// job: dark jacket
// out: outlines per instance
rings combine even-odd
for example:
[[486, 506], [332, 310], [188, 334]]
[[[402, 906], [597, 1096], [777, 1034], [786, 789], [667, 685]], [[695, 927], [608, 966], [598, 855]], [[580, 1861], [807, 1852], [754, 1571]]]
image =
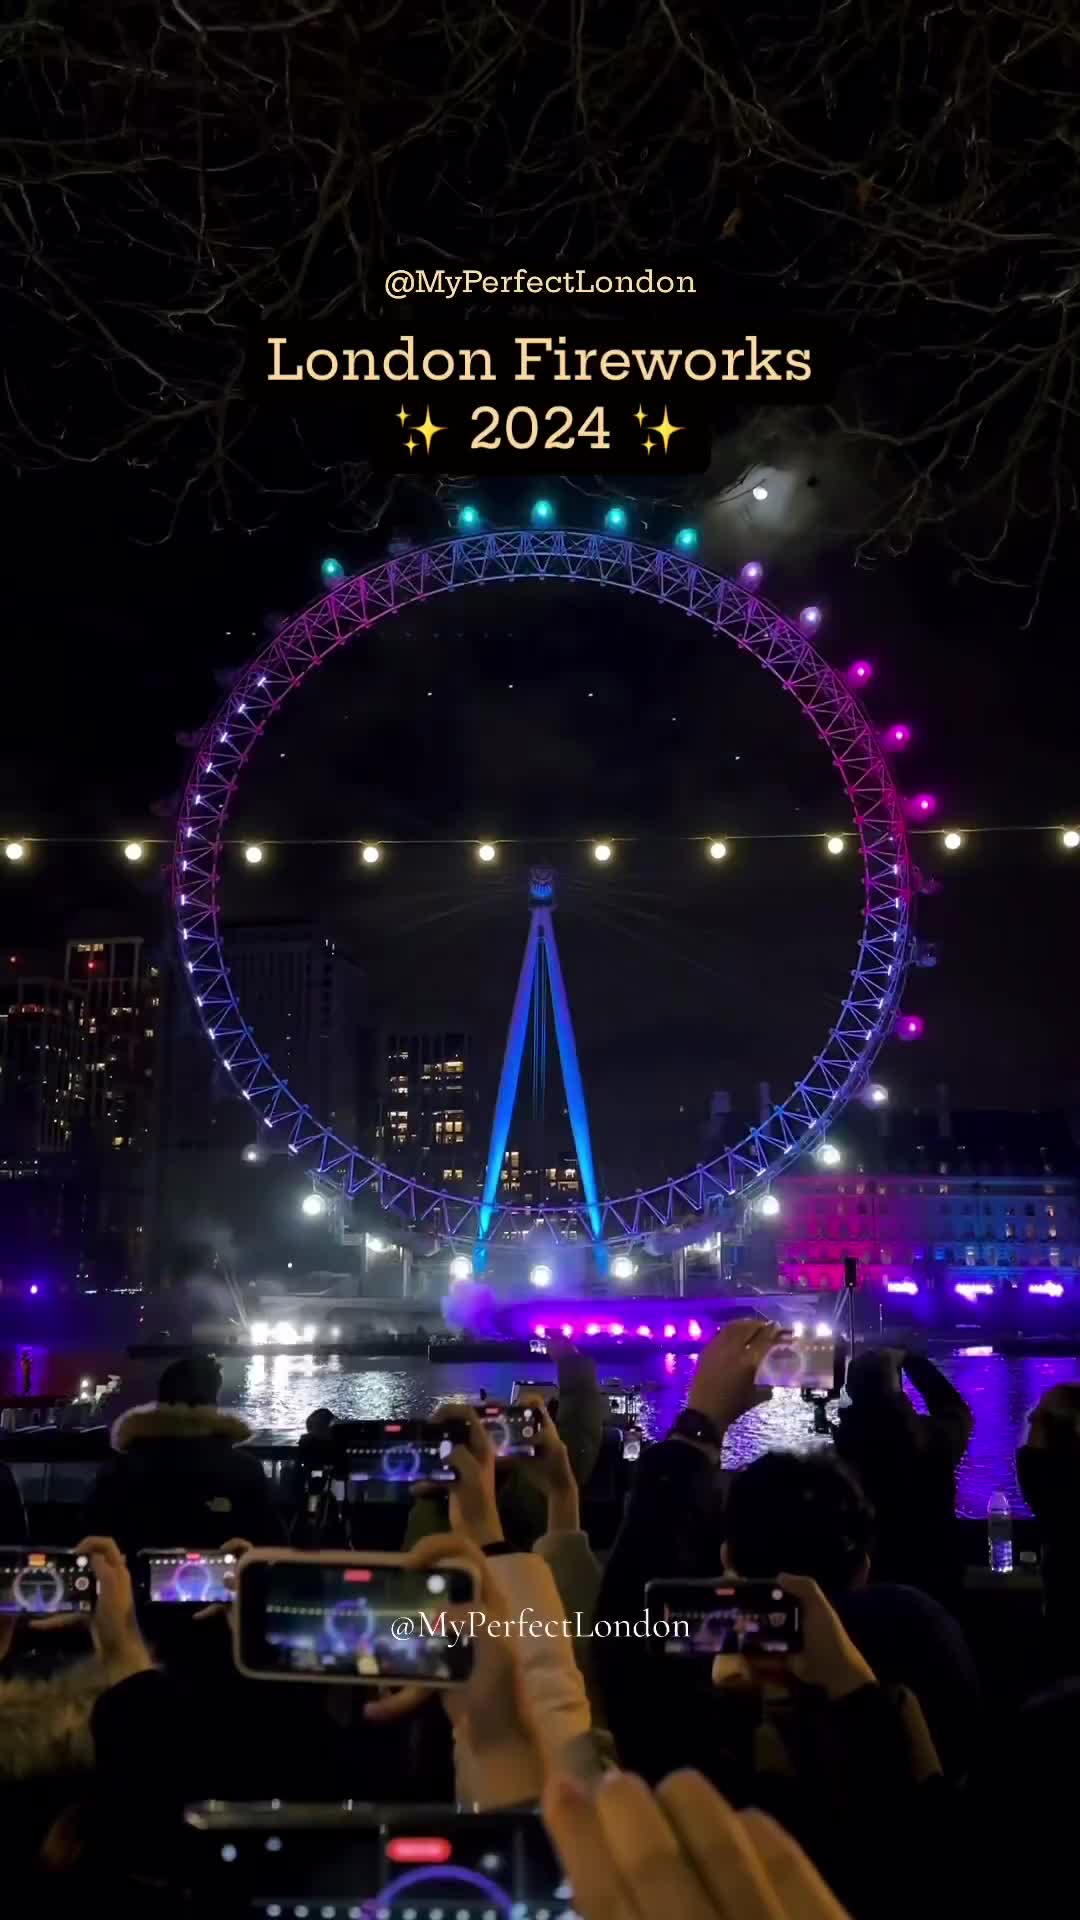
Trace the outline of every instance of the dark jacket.
[[0, 1545], [21, 1545], [27, 1541], [28, 1536], [26, 1515], [20, 1491], [13, 1473], [5, 1463], [0, 1463]]
[[962, 1580], [963, 1556], [956, 1514], [956, 1472], [972, 1434], [974, 1421], [967, 1403], [939, 1369], [924, 1355], [908, 1354], [903, 1369], [926, 1403], [927, 1414], [919, 1416], [903, 1393], [884, 1394], [840, 1411], [835, 1434], [836, 1452], [856, 1474], [875, 1512], [872, 1579], [921, 1588], [949, 1605], [955, 1604]]
[[285, 1533], [271, 1504], [270, 1487], [259, 1459], [238, 1449], [251, 1431], [244, 1421], [213, 1406], [196, 1407], [153, 1404], [132, 1409], [117, 1420], [110, 1436], [116, 1457], [100, 1469], [82, 1522], [85, 1533], [113, 1537], [126, 1555], [151, 1547], [213, 1548], [237, 1537], [256, 1545], [281, 1544]]
[[666, 1656], [658, 1642], [629, 1637], [618, 1623], [643, 1621], [648, 1580], [703, 1577], [719, 1572], [723, 1534], [722, 1493], [726, 1480], [699, 1449], [671, 1438], [643, 1453], [624, 1521], [605, 1568], [595, 1619], [603, 1624], [592, 1649], [595, 1674], [603, 1694], [620, 1764], [655, 1783], [677, 1768], [697, 1767], [735, 1802], [765, 1808], [796, 1834], [856, 1920], [900, 1916], [911, 1902], [908, 1884], [883, 1882], [879, 1868], [901, 1829], [911, 1871], [924, 1872], [938, 1835], [937, 1794], [916, 1789], [895, 1698], [886, 1686], [868, 1685], [834, 1703], [801, 1702], [791, 1724], [789, 1749], [798, 1756], [797, 1779], [762, 1772], [755, 1767], [755, 1730], [760, 1712], [755, 1696], [730, 1697], [711, 1685], [711, 1661]]
[[1080, 1670], [1080, 1648], [1077, 1643], [1076, 1621], [1080, 1612], [1080, 1450], [1023, 1446], [1017, 1449], [1016, 1466], [1019, 1487], [1036, 1520], [1040, 1542], [1045, 1611], [1051, 1669], [1057, 1674], [1075, 1676]]

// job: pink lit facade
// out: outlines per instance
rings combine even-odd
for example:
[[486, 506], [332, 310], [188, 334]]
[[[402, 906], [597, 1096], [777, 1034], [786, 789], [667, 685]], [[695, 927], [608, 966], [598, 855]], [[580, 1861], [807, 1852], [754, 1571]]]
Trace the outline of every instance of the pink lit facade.
[[1068, 1176], [1042, 1175], [870, 1174], [838, 1169], [789, 1176], [776, 1186], [782, 1205], [778, 1244], [779, 1285], [799, 1291], [835, 1291], [843, 1286], [843, 1257], [856, 1256], [864, 1285], [891, 1294], [954, 1292], [957, 1286], [984, 1283], [996, 1293], [1011, 1282], [1024, 1290], [1040, 1285], [1051, 1298], [1049, 1282], [1071, 1293], [1080, 1279], [1080, 1183]]

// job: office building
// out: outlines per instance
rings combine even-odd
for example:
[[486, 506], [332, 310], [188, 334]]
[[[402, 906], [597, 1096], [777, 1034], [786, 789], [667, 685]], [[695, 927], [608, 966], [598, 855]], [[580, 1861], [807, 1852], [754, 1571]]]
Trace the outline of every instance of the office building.
[[394, 1165], [429, 1163], [439, 1181], [462, 1183], [475, 1148], [474, 1112], [475, 1092], [470, 1071], [471, 1037], [460, 1027], [437, 1026], [417, 1028], [396, 1024], [383, 1029], [380, 1046], [381, 1073], [379, 1149]]
[[[164, 1283], [212, 1270], [215, 1262], [273, 1272], [315, 1244], [315, 1232], [299, 1218], [298, 1203], [307, 1183], [289, 1153], [286, 1129], [266, 1130], [217, 1059], [192, 1000], [186, 976], [171, 954], [163, 978], [164, 1015], [157, 1136], [155, 1140], [151, 1272]], [[224, 941], [226, 960], [236, 995], [258, 1044], [296, 1096], [345, 1140], [354, 1140], [368, 1118], [363, 1055], [367, 1001], [365, 975], [324, 926], [291, 923], [227, 928]]]
[[74, 1287], [85, 1268], [93, 1240], [97, 1194], [86, 1154], [85, 1073], [87, 1053], [86, 1000], [78, 989], [45, 972], [35, 976], [18, 972], [20, 956], [8, 955], [0, 988], [0, 1288], [45, 1282]]

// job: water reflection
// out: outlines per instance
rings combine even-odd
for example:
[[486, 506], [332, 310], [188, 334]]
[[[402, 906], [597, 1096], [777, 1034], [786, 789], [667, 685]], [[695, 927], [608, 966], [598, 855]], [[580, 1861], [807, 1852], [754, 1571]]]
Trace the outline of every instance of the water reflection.
[[[227, 1364], [225, 1399], [263, 1433], [296, 1434], [314, 1407], [328, 1406], [338, 1418], [388, 1418], [429, 1413], [441, 1399], [485, 1388], [491, 1397], [508, 1396], [514, 1379], [527, 1371], [523, 1363], [440, 1366], [414, 1361], [363, 1373], [350, 1371], [340, 1356], [276, 1355]], [[1015, 1478], [1014, 1455], [1028, 1412], [1052, 1384], [1080, 1379], [1080, 1360], [989, 1357], [956, 1354], [940, 1363], [974, 1410], [976, 1430], [959, 1474], [959, 1505], [964, 1515], [983, 1517], [991, 1492], [1004, 1490], [1017, 1512], [1026, 1512]], [[724, 1452], [725, 1466], [741, 1466], [771, 1447], [807, 1451], [829, 1443], [814, 1435], [811, 1411], [794, 1392], [780, 1391], [766, 1404], [744, 1417], [730, 1433]], [[683, 1405], [693, 1367], [690, 1357], [658, 1354], [637, 1359], [624, 1382], [644, 1388], [642, 1425], [649, 1438], [661, 1437]], [[535, 1378], [554, 1377], [554, 1370], [539, 1360], [530, 1369]]]

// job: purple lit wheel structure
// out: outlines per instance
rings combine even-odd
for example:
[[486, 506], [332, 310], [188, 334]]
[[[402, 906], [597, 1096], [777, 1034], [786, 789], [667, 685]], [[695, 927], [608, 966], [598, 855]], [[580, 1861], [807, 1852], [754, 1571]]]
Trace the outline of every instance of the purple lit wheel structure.
[[[319, 1179], [350, 1196], [367, 1190], [414, 1227], [450, 1241], [476, 1240], [482, 1202], [398, 1174], [333, 1133], [293, 1094], [262, 1050], [239, 1005], [228, 972], [220, 921], [221, 862], [226, 824], [246, 763], [272, 717], [309, 674], [357, 635], [439, 594], [526, 579], [576, 583], [639, 594], [696, 621], [758, 661], [793, 698], [829, 751], [854, 813], [864, 867], [864, 919], [857, 959], [836, 1023], [805, 1076], [763, 1122], [735, 1146], [678, 1179], [600, 1203], [602, 1239], [609, 1246], [631, 1244], [694, 1215], [713, 1214], [737, 1198], [745, 1200], [822, 1138], [844, 1105], [864, 1085], [878, 1048], [894, 1029], [904, 980], [913, 955], [912, 906], [915, 883], [902, 803], [874, 729], [845, 678], [824, 661], [805, 632], [749, 590], [670, 551], [591, 532], [519, 530], [470, 535], [395, 557], [343, 581], [286, 626], [243, 671], [199, 740], [179, 811], [172, 885], [182, 957], [205, 1029], [237, 1091]], [[552, 1241], [596, 1239], [585, 1206], [579, 1205], [544, 1207], [541, 1222]], [[537, 1225], [537, 1210], [509, 1204], [494, 1207], [488, 1244]]]

